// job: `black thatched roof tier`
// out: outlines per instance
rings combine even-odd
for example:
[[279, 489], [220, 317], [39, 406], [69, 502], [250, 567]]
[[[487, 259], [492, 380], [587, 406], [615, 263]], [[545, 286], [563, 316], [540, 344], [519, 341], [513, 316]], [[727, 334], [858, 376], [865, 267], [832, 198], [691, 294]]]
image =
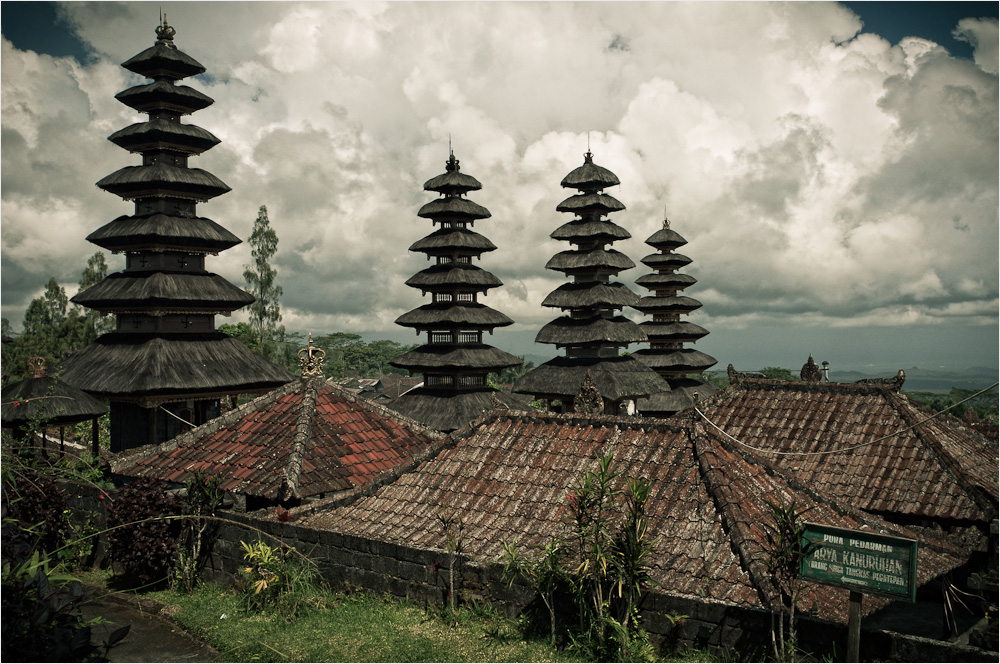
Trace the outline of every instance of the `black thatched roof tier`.
[[655, 270], [666, 269], [675, 269], [683, 267], [691, 263], [692, 259], [684, 255], [675, 253], [664, 254], [656, 253], [642, 258], [641, 262], [647, 266]]
[[433, 219], [439, 221], [445, 220], [470, 221], [487, 218], [491, 216], [488, 209], [468, 199], [454, 196], [434, 200], [422, 206], [417, 213], [419, 217]]
[[657, 249], [673, 249], [687, 244], [687, 241], [677, 232], [669, 228], [663, 228], [657, 231], [646, 240], [646, 244]]
[[668, 312], [675, 313], [688, 313], [701, 307], [702, 305], [698, 300], [684, 296], [656, 297], [647, 296], [641, 298], [638, 304], [633, 307], [644, 313]]
[[487, 389], [458, 393], [437, 391], [430, 388], [423, 387], [410, 391], [389, 403], [388, 408], [433, 429], [448, 432], [461, 428], [485, 414], [489, 413], [497, 406], [509, 410], [525, 410], [525, 405], [523, 401], [507, 393]]
[[145, 273], [113, 273], [103, 280], [71, 298], [72, 302], [104, 312], [122, 311], [149, 311], [159, 309], [206, 312], [230, 312], [253, 303], [255, 298], [214, 273], [177, 273], [153, 272]]
[[220, 332], [200, 334], [159, 335], [116, 333], [106, 334], [64, 362], [61, 378], [68, 383], [92, 393], [111, 398], [116, 397], [124, 400], [192, 394], [221, 394], [247, 392], [277, 387], [295, 379], [288, 371], [253, 352], [236, 339]]
[[160, 213], [153, 213], [148, 215], [121, 216], [86, 236], [88, 241], [112, 252], [148, 250], [171, 250], [201, 253], [216, 253], [241, 243], [240, 238], [208, 218], [173, 216]]
[[548, 269], [569, 273], [582, 271], [603, 270], [615, 273], [635, 267], [635, 263], [623, 253], [613, 249], [596, 248], [589, 250], [573, 250], [557, 253], [544, 265]]
[[571, 399], [579, 392], [586, 373], [590, 372], [602, 396], [606, 399], [613, 401], [644, 396], [669, 390], [669, 385], [655, 372], [631, 356], [621, 356], [613, 358], [579, 358], [557, 357], [533, 369], [516, 381], [513, 387], [513, 392], [533, 395], [537, 398]]
[[644, 364], [656, 370], [692, 373], [699, 373], [717, 364], [717, 359], [693, 348], [682, 348], [671, 351], [652, 349], [642, 349], [631, 354]]
[[467, 302], [452, 302], [450, 303], [433, 303], [424, 305], [398, 317], [395, 321], [397, 325], [421, 329], [459, 327], [470, 329], [490, 330], [496, 327], [504, 327], [512, 324], [513, 320], [501, 313], [481, 303]]
[[150, 197], [171, 197], [202, 202], [226, 193], [230, 191], [230, 187], [209, 172], [195, 168], [186, 168], [160, 163], [149, 165], [125, 167], [103, 178], [95, 184], [99, 187], [123, 198], [130, 199]]
[[108, 412], [108, 405], [62, 380], [51, 376], [33, 377], [4, 387], [1, 395], [0, 417], [3, 427], [8, 428], [23, 426], [34, 420], [57, 426], [84, 421], [102, 416]]
[[163, 41], [158, 41], [154, 46], [145, 50], [122, 63], [122, 67], [148, 78], [162, 78], [177, 80], [205, 72], [205, 67], [188, 55], [180, 51], [174, 46]]
[[684, 379], [670, 379], [671, 391], [651, 395], [647, 398], [637, 399], [636, 406], [641, 415], [667, 417], [693, 406], [697, 403], [715, 394], [719, 391], [717, 387], [711, 383], [684, 378]]
[[616, 175], [607, 169], [593, 163], [593, 155], [588, 151], [585, 155], [584, 164], [570, 172], [561, 182], [561, 186], [568, 188], [574, 188], [586, 192], [597, 192], [608, 187], [621, 184]]
[[464, 250], [477, 255], [486, 252], [494, 251], [497, 247], [484, 236], [468, 228], [441, 228], [414, 243], [409, 247], [409, 251], [425, 253], [429, 255], [436, 255], [442, 253], [449, 253], [453, 250]]
[[576, 244], [583, 242], [594, 242], [609, 243], [630, 238], [631, 234], [620, 226], [608, 220], [582, 220], [578, 219], [562, 225], [550, 234], [553, 239], [567, 241]]
[[698, 325], [686, 321], [668, 322], [644, 321], [639, 324], [650, 339], [684, 341], [694, 341], [709, 334], [708, 330]]
[[501, 281], [493, 274], [477, 266], [469, 264], [452, 264], [435, 265], [419, 272], [405, 282], [409, 286], [426, 291], [446, 291], [453, 288], [462, 287], [472, 288], [478, 291], [485, 291], [502, 285]]
[[601, 215], [626, 209], [622, 203], [612, 196], [602, 193], [585, 193], [571, 196], [564, 200], [555, 209], [560, 212], [567, 212], [582, 215]]
[[436, 372], [449, 369], [464, 369], [478, 371], [498, 371], [507, 367], [518, 366], [523, 363], [522, 359], [486, 344], [474, 344], [464, 345], [426, 344], [400, 355], [389, 362], [394, 366], [416, 373]]
[[125, 149], [134, 152], [157, 149], [168, 149], [189, 154], [199, 154], [218, 144], [221, 140], [207, 131], [194, 125], [172, 122], [162, 119], [155, 119], [150, 121], [131, 125], [110, 135], [108, 140]]
[[682, 289], [697, 282], [695, 278], [685, 274], [669, 273], [662, 274], [650, 274], [644, 275], [636, 279], [635, 283], [646, 288], [651, 290], [664, 289]]
[[[455, 170], [449, 170], [426, 181], [424, 185], [424, 190], [438, 192], [447, 195], [459, 195], [471, 191], [479, 190], [483, 187], [476, 178], [460, 172], [457, 167], [458, 160], [454, 160]], [[450, 161], [445, 165], [450, 166], [452, 162]]]
[[119, 92], [115, 97], [122, 103], [140, 112], [149, 112], [162, 110], [188, 114], [206, 108], [215, 102], [212, 98], [187, 86], [177, 86], [166, 80], [159, 80], [152, 83], [136, 86]]
[[621, 308], [625, 306], [634, 306], [639, 300], [639, 296], [633, 292], [624, 284], [617, 282], [588, 282], [584, 283], [571, 283], [563, 284], [547, 295], [542, 302], [542, 306], [566, 309], [582, 307], [605, 306], [616, 308]]
[[576, 319], [564, 316], [556, 319], [543, 326], [536, 336], [536, 343], [553, 344], [559, 346], [614, 345], [620, 346], [647, 341], [647, 336], [636, 323], [623, 316], [618, 316], [611, 318], [602, 318]]

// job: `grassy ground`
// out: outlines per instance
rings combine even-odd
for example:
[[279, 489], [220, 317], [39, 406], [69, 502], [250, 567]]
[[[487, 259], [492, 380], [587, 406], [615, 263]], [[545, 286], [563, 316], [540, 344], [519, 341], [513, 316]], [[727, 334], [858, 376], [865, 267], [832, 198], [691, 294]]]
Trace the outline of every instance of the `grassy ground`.
[[[527, 638], [517, 624], [490, 610], [461, 609], [454, 627], [440, 617], [439, 607], [425, 608], [393, 598], [384, 598], [363, 594], [337, 595], [323, 591], [307, 593], [293, 618], [274, 610], [247, 610], [241, 595], [231, 589], [205, 583], [190, 594], [168, 590], [140, 593], [166, 605], [174, 620], [218, 650], [223, 661], [248, 662], [566, 662], [586, 661], [571, 651], [560, 652], [550, 647], [544, 638]], [[664, 661], [716, 661], [708, 652], [678, 653]], [[79, 575], [86, 584], [109, 586], [106, 572], [89, 572]]]

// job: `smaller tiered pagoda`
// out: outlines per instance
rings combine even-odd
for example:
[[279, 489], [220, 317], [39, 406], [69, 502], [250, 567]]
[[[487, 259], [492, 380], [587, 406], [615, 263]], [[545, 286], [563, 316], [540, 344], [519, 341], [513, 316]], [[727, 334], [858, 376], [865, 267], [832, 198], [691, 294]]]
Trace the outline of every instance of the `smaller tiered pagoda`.
[[539, 331], [535, 341], [565, 349], [565, 356], [554, 358], [522, 376], [512, 390], [546, 401], [551, 410], [573, 411], [575, 399], [589, 373], [603, 402], [603, 413], [618, 414], [631, 401], [670, 389], [654, 371], [629, 356], [620, 356], [620, 350], [631, 344], [647, 341], [646, 335], [638, 325], [619, 313], [625, 306], [634, 306], [640, 298], [626, 286], [610, 278], [636, 265], [626, 255], [607, 247], [617, 241], [631, 237], [628, 231], [603, 216], [626, 209], [624, 204], [602, 190], [620, 183], [615, 173], [593, 163], [593, 154], [588, 150], [581, 165], [562, 179], [561, 186], [580, 191], [560, 203], [556, 209], [578, 217], [554, 230], [550, 237], [568, 242], [577, 248], [558, 253], [549, 260], [545, 268], [564, 273], [572, 282], [558, 287], [543, 300], [542, 305], [564, 311], [565, 315], [550, 322]]
[[254, 298], [222, 277], [206, 270], [206, 257], [236, 245], [240, 239], [210, 219], [197, 216], [196, 205], [231, 191], [228, 186], [208, 171], [189, 167], [188, 161], [220, 143], [209, 131], [181, 122], [181, 117], [212, 105], [213, 99], [176, 81], [205, 72], [204, 66], [174, 46], [175, 30], [164, 21], [156, 28], [156, 44], [123, 63], [122, 67], [153, 80], [118, 93], [115, 98], [149, 118], [111, 134], [109, 141], [142, 157], [142, 165], [124, 167], [100, 180], [96, 186], [135, 204], [133, 215], [121, 216], [90, 234], [87, 240], [111, 252], [125, 254], [126, 268], [72, 297], [73, 302], [116, 317], [116, 329], [65, 361], [61, 378], [68, 383], [110, 402], [111, 447], [113, 452], [163, 441], [219, 415], [219, 398], [238, 394], [268, 392], [294, 378], [288, 371], [252, 352], [237, 340], [215, 329], [215, 315], [226, 315], [253, 302]]
[[695, 349], [685, 347], [684, 343], [693, 343], [710, 333], [705, 328], [680, 319], [703, 305], [698, 300], [678, 294], [696, 282], [696, 278], [676, 271], [691, 263], [693, 259], [673, 251], [688, 243], [682, 236], [670, 228], [670, 220], [665, 218], [662, 227], [645, 241], [658, 252], [645, 256], [641, 262], [656, 271], [636, 279], [637, 284], [652, 291], [653, 295], [642, 298], [634, 307], [653, 318], [640, 324], [649, 339], [649, 348], [637, 351], [634, 356], [659, 374], [670, 386], [670, 390], [651, 395], [648, 399], [639, 399], [637, 406], [642, 415], [668, 417], [695, 404], [696, 398], [703, 399], [719, 390], [709, 381], [689, 376], [700, 374], [717, 363], [716, 359]]
[[442, 432], [459, 428], [492, 409], [495, 399], [511, 407], [519, 407], [516, 399], [488, 386], [488, 375], [522, 363], [520, 358], [483, 343], [483, 333], [514, 323], [510, 318], [478, 301], [479, 295], [503, 284], [493, 274], [473, 264], [473, 260], [497, 248], [486, 237], [472, 230], [474, 222], [491, 217], [487, 209], [465, 197], [468, 192], [482, 189], [481, 182], [461, 171], [459, 161], [451, 152], [444, 173], [427, 181], [423, 189], [439, 193], [441, 197], [422, 206], [417, 214], [440, 228], [413, 244], [409, 251], [424, 253], [435, 264], [411, 277], [405, 284], [432, 296], [432, 301], [399, 317], [395, 323], [427, 334], [427, 343], [394, 359], [390, 364], [424, 376], [424, 386], [408, 392], [389, 404], [395, 411]]

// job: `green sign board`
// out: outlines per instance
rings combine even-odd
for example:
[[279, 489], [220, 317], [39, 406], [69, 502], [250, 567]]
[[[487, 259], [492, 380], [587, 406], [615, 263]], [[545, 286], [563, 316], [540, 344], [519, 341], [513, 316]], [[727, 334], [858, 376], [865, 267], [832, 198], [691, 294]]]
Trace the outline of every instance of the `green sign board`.
[[917, 561], [917, 541], [911, 539], [887, 536], [864, 531], [843, 529], [808, 523], [803, 538], [803, 545], [811, 544], [816, 546], [809, 555], [803, 558], [800, 569], [800, 576], [820, 583], [839, 586], [855, 591], [915, 601]]

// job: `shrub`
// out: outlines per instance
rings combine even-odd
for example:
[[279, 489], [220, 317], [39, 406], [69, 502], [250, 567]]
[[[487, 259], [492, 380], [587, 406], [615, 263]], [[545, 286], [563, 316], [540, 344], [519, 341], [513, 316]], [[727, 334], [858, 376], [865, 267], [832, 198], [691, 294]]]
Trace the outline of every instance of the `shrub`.
[[166, 483], [160, 479], [142, 478], [123, 487], [113, 494], [107, 504], [109, 557], [115, 563], [119, 565], [122, 578], [128, 582], [144, 585], [166, 580], [175, 551], [175, 542], [179, 529], [179, 523], [175, 520], [162, 517], [178, 516], [181, 507], [179, 499], [166, 492]]
[[5, 482], [4, 501], [7, 511], [6, 516], [17, 521], [23, 534], [35, 538], [34, 548], [51, 553], [64, 545], [69, 525], [65, 515], [65, 501], [64, 494], [55, 481], [44, 477], [28, 467], [23, 467], [18, 470], [16, 478], [12, 473], [9, 482]]
[[239, 585], [246, 608], [252, 611], [275, 609], [289, 618], [294, 617], [307, 605], [317, 606], [324, 603], [319, 571], [313, 563], [288, 546], [283, 545], [272, 547], [259, 540], [250, 544], [241, 541], [245, 561], [249, 564], [240, 570]]

